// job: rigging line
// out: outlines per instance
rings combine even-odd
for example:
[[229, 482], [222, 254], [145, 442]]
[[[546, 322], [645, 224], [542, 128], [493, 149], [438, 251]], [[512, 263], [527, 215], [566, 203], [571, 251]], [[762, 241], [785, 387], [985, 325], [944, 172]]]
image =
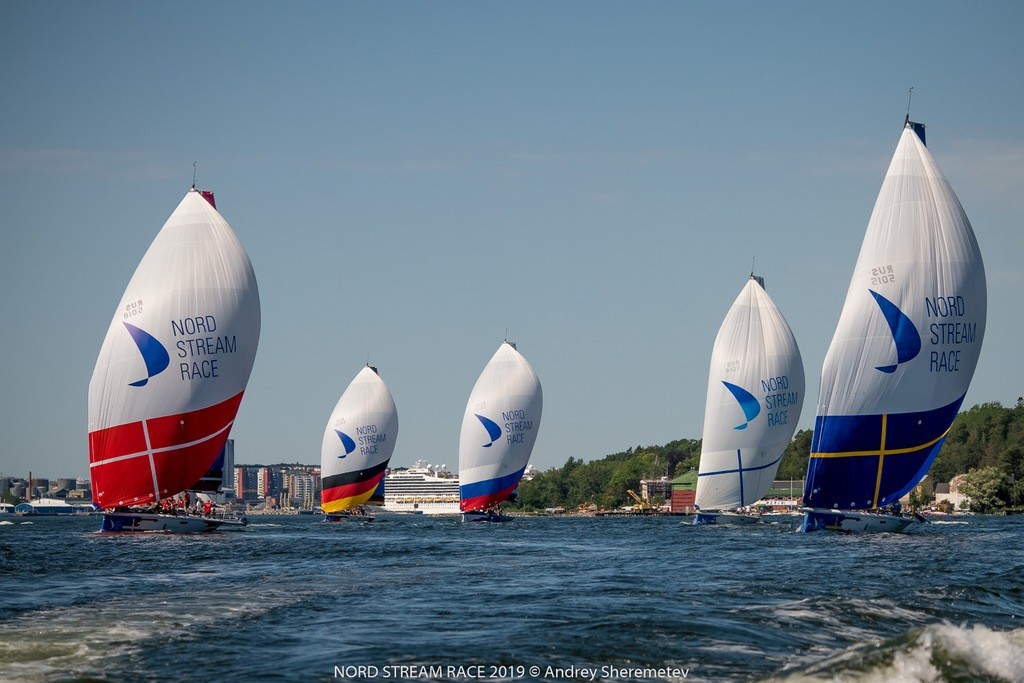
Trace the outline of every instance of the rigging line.
[[872, 507], [873, 509], [878, 507], [878, 503], [882, 480], [883, 469], [886, 450], [887, 414], [883, 414], [881, 428], [881, 440], [879, 452], [877, 476], [874, 493]]
[[908, 94], [907, 116], [909, 120], [909, 114], [911, 105], [912, 93], [912, 92], [914, 88], [913, 86], [909, 88], [908, 93]]
[[736, 454], [737, 454], [738, 464], [739, 489], [740, 499], [740, 507], [744, 507], [744, 496], [743, 473], [741, 449], [737, 449]]
[[146, 420], [141, 421], [142, 426], [146, 451], [145, 455], [147, 456], [151, 475], [154, 494], [154, 501], [159, 503], [161, 499], [158, 477], [155, 462], [154, 452], [149, 432], [148, 425]]
[[196, 187], [197, 162], [195, 160], [193, 163], [193, 172], [192, 189], [194, 190]]

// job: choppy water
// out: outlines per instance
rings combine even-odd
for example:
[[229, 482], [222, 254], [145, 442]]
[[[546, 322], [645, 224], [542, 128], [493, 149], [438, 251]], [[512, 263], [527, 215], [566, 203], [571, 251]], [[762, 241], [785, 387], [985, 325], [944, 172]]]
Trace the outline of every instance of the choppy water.
[[689, 526], [676, 518], [520, 518], [508, 525], [464, 525], [450, 519], [327, 524], [314, 517], [255, 518], [246, 530], [200, 535], [98, 534], [99, 518], [30, 518], [0, 517], [0, 679], [11, 681], [328, 681], [339, 672], [364, 680], [587, 680], [592, 669], [600, 680], [691, 680], [1020, 681], [1024, 670], [1024, 519], [975, 517], [934, 524], [901, 535], [798, 534], [787, 523], [742, 528]]

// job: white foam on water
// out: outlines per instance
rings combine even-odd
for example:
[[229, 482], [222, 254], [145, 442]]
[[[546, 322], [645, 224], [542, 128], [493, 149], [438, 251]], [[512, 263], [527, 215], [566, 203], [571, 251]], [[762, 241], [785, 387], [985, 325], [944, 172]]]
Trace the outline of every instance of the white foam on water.
[[854, 679], [866, 683], [889, 683], [894, 682], [917, 683], [930, 683], [948, 680], [945, 671], [954, 670], [958, 679], [974, 676], [994, 677], [1009, 682], [1024, 680], [1024, 629], [1013, 631], [996, 631], [981, 625], [962, 627], [946, 624], [928, 626], [921, 632], [912, 645], [896, 652], [890, 666], [872, 671]]
[[982, 625], [961, 626], [945, 623], [927, 626], [911, 638], [898, 638], [872, 646], [865, 644], [857, 645], [812, 666], [807, 671], [796, 672], [781, 679], [785, 681], [875, 683], [938, 683], [949, 680], [969, 680], [974, 677], [1014, 682], [1024, 680], [1024, 629], [1009, 631], [994, 630]]
[[215, 591], [168, 592], [163, 600], [145, 599], [146, 606], [141, 610], [137, 600], [121, 597], [80, 607], [61, 607], [24, 614], [6, 623], [0, 643], [0, 681], [35, 681], [91, 676], [108, 669], [122, 658], [136, 653], [155, 640], [168, 641], [185, 640], [193, 636], [196, 629], [215, 624], [232, 623], [265, 613], [290, 601], [292, 597], [284, 591], [255, 594], [247, 602]]
[[1010, 681], [1024, 680], [1024, 629], [1009, 631], [997, 631], [982, 625], [970, 627], [960, 627], [948, 624], [927, 627], [916, 642], [934, 655], [960, 659], [973, 670]]

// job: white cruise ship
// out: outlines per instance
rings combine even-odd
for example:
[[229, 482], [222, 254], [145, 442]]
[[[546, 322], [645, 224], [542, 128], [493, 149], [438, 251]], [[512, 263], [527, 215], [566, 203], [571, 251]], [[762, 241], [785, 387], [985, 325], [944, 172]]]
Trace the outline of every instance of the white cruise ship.
[[384, 500], [383, 511], [390, 513], [397, 513], [433, 515], [459, 515], [459, 476], [447, 471], [446, 466], [434, 466], [420, 459], [410, 468], [397, 468], [388, 473], [384, 480]]

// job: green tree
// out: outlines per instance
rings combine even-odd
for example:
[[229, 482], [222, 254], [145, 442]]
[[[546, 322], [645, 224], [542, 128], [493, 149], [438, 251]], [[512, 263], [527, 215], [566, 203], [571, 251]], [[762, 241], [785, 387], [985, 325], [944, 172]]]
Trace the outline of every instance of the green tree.
[[[671, 478], [698, 466], [701, 440], [684, 438], [659, 446], [638, 446], [586, 462], [580, 457], [569, 457], [562, 468], [553, 468], [520, 485], [517, 507], [526, 510], [536, 510], [551, 506], [562, 506], [570, 509], [589, 503], [610, 507], [631, 502], [626, 493], [628, 489], [638, 490], [640, 479], [667, 476]], [[1011, 408], [1005, 408], [998, 403], [980, 404], [960, 413], [955, 420], [931, 468], [930, 474], [935, 482], [949, 482], [954, 476], [976, 469], [984, 470], [993, 469], [1003, 474], [1006, 480], [995, 487], [997, 503], [990, 503], [989, 510], [1008, 505], [1024, 505], [1024, 396]], [[777, 479], [799, 480], [805, 478], [813, 436], [812, 430], [799, 430], [783, 454]]]
[[1004, 472], [995, 467], [988, 467], [977, 469], [973, 469], [964, 475], [959, 491], [970, 499], [969, 510], [979, 513], [988, 513], [1005, 506], [1009, 496], [1008, 478]]
[[813, 430], [800, 430], [796, 434], [784, 453], [776, 479], [802, 480], [806, 475], [813, 435]]

